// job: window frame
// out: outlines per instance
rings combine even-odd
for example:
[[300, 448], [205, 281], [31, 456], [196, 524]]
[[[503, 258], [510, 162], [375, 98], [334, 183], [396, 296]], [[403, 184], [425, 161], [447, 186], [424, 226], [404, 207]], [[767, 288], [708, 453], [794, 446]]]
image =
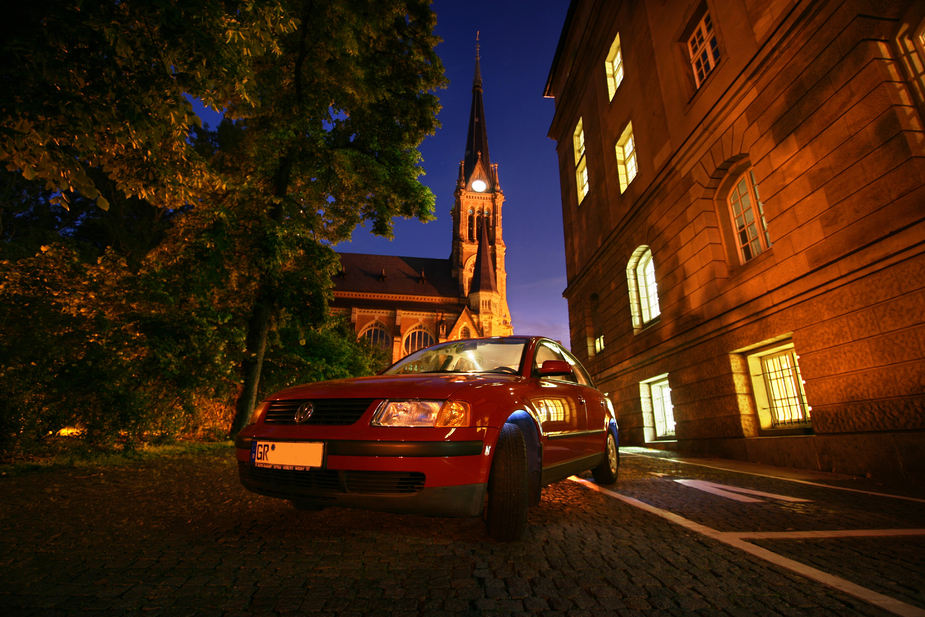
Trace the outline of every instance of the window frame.
[[[365, 326], [358, 336], [358, 339], [367, 342], [372, 346], [376, 348], [391, 352], [393, 340], [392, 336], [389, 332], [387, 327], [380, 321], [374, 321]], [[370, 336], [371, 332], [382, 333], [381, 341]]]
[[671, 396], [670, 380], [668, 372], [660, 375], [650, 378], [639, 383], [640, 393], [640, 399], [644, 421], [645, 442], [672, 440], [677, 438], [677, 425], [674, 413], [674, 406]]
[[899, 31], [894, 39], [894, 43], [898, 51], [898, 59], [904, 70], [918, 108], [921, 115], [925, 120], [925, 17], [925, 9], [920, 7], [911, 9], [903, 19]]
[[[757, 182], [754, 176], [754, 169], [750, 166], [737, 175], [724, 194], [724, 200], [732, 237], [740, 264], [744, 264], [754, 259], [771, 248], [771, 243], [763, 204], [760, 199]], [[751, 203], [747, 209], [751, 214], [752, 218], [751, 222], [755, 227], [754, 231], [750, 231], [746, 214], [746, 209], [742, 208], [740, 213], [736, 213], [736, 207], [733, 202], [733, 194], [738, 192], [740, 196], [737, 202], [742, 203], [742, 193], [739, 189], [744, 180], [746, 186], [744, 195]], [[743, 244], [742, 232], [746, 232], [747, 242]], [[740, 220], [744, 221], [745, 225], [740, 227]], [[756, 241], [758, 244], [756, 253], [754, 245]]]
[[[630, 305], [634, 331], [638, 332], [659, 320], [661, 313], [658, 291], [657, 278], [655, 274], [654, 257], [651, 248], [647, 245], [640, 245], [633, 253], [628, 262], [626, 271], [630, 301]], [[639, 276], [641, 270], [643, 277]]]
[[[618, 174], [621, 194], [625, 192], [630, 184], [638, 174], [638, 159], [636, 145], [636, 141], [634, 136], [632, 122], [629, 121], [615, 144], [615, 152], [618, 169]], [[631, 144], [631, 152], [627, 155], [626, 147], [627, 143]], [[630, 164], [632, 167], [632, 173], [630, 176]]]
[[[795, 430], [812, 430], [812, 408], [806, 396], [805, 385], [799, 365], [799, 356], [796, 352], [792, 339], [785, 339], [774, 344], [753, 350], [746, 354], [746, 358], [756, 412], [761, 430], [776, 432]], [[766, 367], [766, 360], [784, 358], [793, 363], [788, 367], [782, 367], [790, 372], [781, 376], [777, 382], [769, 376]], [[776, 407], [775, 402], [791, 399], [785, 402], [784, 406]], [[799, 407], [799, 417], [794, 417], [794, 407]], [[782, 390], [787, 390], [783, 398], [778, 396]]]
[[[405, 355], [409, 355], [410, 354], [430, 346], [436, 343], [436, 340], [432, 333], [422, 324], [420, 324], [409, 330], [405, 334], [402, 341], [402, 349]], [[412, 349], [411, 350], [410, 343], [413, 337], [418, 338], [420, 337], [415, 335], [426, 335], [431, 342]]]
[[607, 83], [609, 101], [613, 101], [616, 93], [625, 77], [625, 70], [622, 52], [622, 46], [619, 33], [617, 33], [605, 59], [605, 75]]
[[589, 173], [587, 167], [587, 162], [586, 151], [587, 147], [583, 125], [583, 118], [580, 116], [574, 130], [572, 139], [573, 145], [573, 153], [575, 161], [575, 169], [576, 187], [578, 202], [580, 206], [590, 189]]
[[605, 334], [597, 334], [594, 339], [594, 351], [595, 355], [602, 353], [605, 349]]
[[[692, 20], [692, 25], [688, 29], [683, 41], [689, 66], [694, 82], [694, 90], [698, 92], [722, 60], [722, 55], [719, 43], [719, 39], [714, 21], [708, 8], [704, 7], [697, 14], [696, 21]], [[698, 61], [707, 60], [708, 68], [702, 71], [698, 70]], [[692, 43], [699, 33], [702, 39], [697, 42], [696, 49]]]

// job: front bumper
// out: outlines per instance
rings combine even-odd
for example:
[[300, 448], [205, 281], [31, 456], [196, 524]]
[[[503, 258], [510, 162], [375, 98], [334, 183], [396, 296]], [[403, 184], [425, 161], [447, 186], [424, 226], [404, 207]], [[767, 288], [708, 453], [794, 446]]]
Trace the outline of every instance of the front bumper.
[[424, 487], [425, 474], [420, 472], [402, 472], [317, 469], [302, 471], [257, 468], [249, 462], [238, 461], [239, 475], [244, 487], [258, 494], [319, 506], [336, 506], [394, 512], [447, 516], [477, 516], [481, 514], [487, 485], [482, 483], [448, 486]]
[[[251, 449], [254, 438], [250, 436], [239, 437], [236, 444], [236, 454], [241, 482], [247, 489], [259, 494], [291, 500], [302, 505], [351, 507], [385, 511], [446, 516], [477, 516], [482, 513], [491, 460], [486, 442], [496, 436], [482, 432], [464, 435], [460, 441], [405, 441], [325, 439], [324, 461], [321, 467], [304, 470], [258, 467], [253, 464]], [[280, 434], [269, 438], [287, 440]]]

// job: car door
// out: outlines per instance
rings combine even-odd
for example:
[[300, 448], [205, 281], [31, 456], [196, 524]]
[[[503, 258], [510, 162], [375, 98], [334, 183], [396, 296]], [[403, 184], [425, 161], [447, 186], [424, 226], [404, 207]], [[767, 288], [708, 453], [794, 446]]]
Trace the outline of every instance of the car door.
[[543, 436], [543, 471], [566, 467], [589, 455], [591, 451], [588, 433], [585, 386], [579, 384], [579, 377], [573, 372], [569, 374], [541, 375], [540, 370], [546, 361], [570, 363], [562, 347], [551, 341], [542, 340], [537, 344], [534, 354], [532, 374], [538, 381], [538, 387], [531, 402], [536, 410]]
[[580, 363], [571, 353], [564, 349], [560, 349], [561, 353], [572, 366], [579, 391], [579, 395], [584, 402], [586, 424], [581, 437], [581, 449], [593, 454], [600, 453], [604, 447], [606, 428], [610, 419], [607, 400], [604, 394], [594, 386], [588, 373]]

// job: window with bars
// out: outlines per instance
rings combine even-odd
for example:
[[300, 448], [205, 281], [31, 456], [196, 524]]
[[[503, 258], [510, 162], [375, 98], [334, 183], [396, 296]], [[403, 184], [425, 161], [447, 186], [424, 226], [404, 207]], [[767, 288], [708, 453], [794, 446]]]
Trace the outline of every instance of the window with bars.
[[758, 189], [753, 170], [749, 169], [738, 178], [727, 196], [727, 201], [741, 263], [745, 263], [771, 246], [762, 204], [759, 198]]
[[772, 348], [763, 349], [748, 356], [748, 364], [751, 376], [755, 399], [761, 426], [768, 429], [803, 428], [811, 426], [811, 407], [808, 403], [795, 349], [792, 342], [785, 342]]
[[617, 34], [612, 44], [605, 61], [605, 72], [608, 88], [609, 100], [613, 100], [614, 96], [624, 77], [623, 60], [619, 33]]
[[392, 338], [382, 324], [375, 323], [368, 327], [361, 333], [360, 338], [366, 341], [375, 348], [387, 349], [391, 348]]
[[585, 150], [585, 139], [582, 120], [580, 117], [573, 135], [573, 147], [575, 160], [578, 203], [580, 204], [589, 191], [589, 180]]
[[407, 334], [405, 338], [403, 347], [406, 355], [430, 346], [435, 343], [433, 336], [423, 326], [419, 326]]
[[687, 41], [687, 48], [696, 86], [698, 90], [707, 77], [713, 70], [720, 59], [720, 52], [711, 17], [708, 12], [704, 12]]
[[621, 194], [625, 191], [629, 184], [635, 177], [638, 170], [635, 143], [633, 133], [632, 122], [630, 122], [623, 131], [615, 146], [616, 150], [616, 155]]
[[898, 47], [900, 63], [906, 71], [909, 85], [921, 112], [925, 115], [925, 21], [921, 21], [917, 26], [905, 23], [901, 26], [900, 31], [896, 38], [896, 43]]
[[674, 438], [676, 434], [676, 428], [668, 376], [664, 374], [640, 383], [640, 394], [646, 429], [646, 441]]

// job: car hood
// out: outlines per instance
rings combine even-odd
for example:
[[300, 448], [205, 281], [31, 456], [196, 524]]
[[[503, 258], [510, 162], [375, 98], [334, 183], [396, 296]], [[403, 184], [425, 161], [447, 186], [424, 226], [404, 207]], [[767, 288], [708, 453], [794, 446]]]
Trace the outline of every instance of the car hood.
[[522, 380], [520, 376], [494, 374], [488, 375], [445, 374], [414, 374], [410, 375], [382, 375], [321, 382], [297, 386], [283, 390], [272, 395], [266, 400], [332, 398], [397, 398], [442, 399], [462, 396], [464, 391], [506, 384]]

